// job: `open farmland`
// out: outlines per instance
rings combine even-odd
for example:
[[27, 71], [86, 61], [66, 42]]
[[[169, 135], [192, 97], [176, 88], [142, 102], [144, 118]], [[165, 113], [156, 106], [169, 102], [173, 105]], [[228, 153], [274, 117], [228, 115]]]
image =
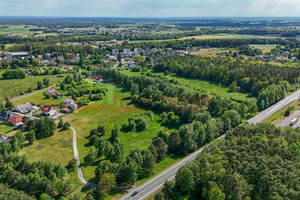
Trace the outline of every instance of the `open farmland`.
[[55, 85], [56, 84], [64, 79], [64, 76], [59, 75], [53, 76], [55, 75], [50, 75], [48, 76], [31, 76], [27, 77], [24, 79], [20, 79], [0, 80], [0, 101], [2, 101], [6, 98], [11, 98], [19, 95], [23, 95], [29, 88], [36, 89], [37, 85], [36, 82], [41, 81], [45, 78], [49, 78], [50, 79], [50, 83], [51, 85]]

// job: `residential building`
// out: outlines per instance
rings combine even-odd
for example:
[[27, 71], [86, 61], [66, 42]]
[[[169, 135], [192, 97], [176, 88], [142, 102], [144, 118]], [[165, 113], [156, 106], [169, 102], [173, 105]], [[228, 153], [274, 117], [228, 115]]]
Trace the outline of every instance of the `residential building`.
[[75, 110], [77, 110], [78, 106], [73, 99], [67, 99], [63, 101], [62, 100], [62, 104], [63, 104], [65, 108], [70, 108], [68, 109], [73, 108]]
[[49, 117], [56, 115], [56, 109], [53, 107], [49, 105], [45, 105], [47, 106], [43, 106], [42, 111], [43, 114], [47, 116], [51, 116]]
[[16, 116], [12, 118], [6, 121], [8, 121], [8, 122], [15, 126], [21, 126], [25, 124], [22, 122], [23, 116]]
[[28, 103], [21, 104], [15, 107], [15, 109], [17, 112], [24, 113], [31, 112], [32, 111], [32, 107], [34, 107], [30, 104], [32, 103], [26, 102]]
[[68, 108], [62, 108], [60, 112], [62, 113], [66, 113], [67, 114], [71, 112], [72, 111]]
[[6, 55], [6, 57], [11, 63], [14, 58], [18, 58], [19, 57], [24, 58], [29, 56], [29, 53], [27, 52], [8, 52]]
[[112, 51], [112, 55], [117, 56], [119, 54], [119, 50], [117, 49], [113, 49]]
[[134, 48], [134, 53], [135, 55], [140, 54], [142, 53], [142, 49], [140, 48]]
[[130, 56], [131, 51], [129, 50], [131, 49], [124, 49], [123, 51], [124, 55]]
[[58, 98], [56, 99], [61, 99], [62, 97], [62, 95], [61, 94], [56, 92], [54, 88], [49, 88], [47, 91], [47, 93], [51, 95], [53, 97]]
[[8, 110], [1, 112], [0, 115], [0, 120], [2, 120], [6, 121], [16, 116], [12, 111]]

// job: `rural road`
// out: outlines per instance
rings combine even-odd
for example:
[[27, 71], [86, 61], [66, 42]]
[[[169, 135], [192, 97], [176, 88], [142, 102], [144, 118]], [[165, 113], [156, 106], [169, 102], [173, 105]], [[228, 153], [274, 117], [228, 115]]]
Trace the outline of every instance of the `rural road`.
[[74, 127], [70, 127], [70, 128], [73, 132], [73, 148], [74, 156], [77, 162], [77, 167], [78, 175], [80, 179], [81, 182], [86, 185], [90, 186], [97, 187], [97, 185], [92, 183], [87, 182], [83, 176], [83, 175], [80, 163], [78, 151], [77, 146], [77, 132], [75, 128]]
[[[54, 86], [49, 86], [51, 87], [43, 88], [44, 89], [34, 91], [30, 93], [27, 93], [27, 94], [15, 97], [14, 97], [8, 100], [12, 102], [13, 101], [21, 99], [25, 97], [27, 97], [31, 95], [35, 94], [48, 89], [52, 87], [56, 87]], [[2, 101], [3, 105], [6, 101]]]
[[[165, 181], [174, 179], [177, 171], [180, 167], [195, 159], [203, 150], [206, 147], [203, 147], [198, 150], [183, 159], [174, 165], [168, 168], [159, 174], [142, 185], [138, 187], [128, 190], [128, 193], [120, 198], [120, 200], [142, 200], [146, 198], [162, 187], [165, 182]], [[298, 91], [289, 96], [270, 107], [247, 121], [249, 123], [256, 124], [263, 121], [263, 120], [267, 118], [291, 102], [295, 100], [298, 100], [300, 95], [300, 90], [298, 90]], [[134, 191], [138, 191], [138, 194], [133, 197], [131, 197], [131, 195]], [[223, 135], [216, 139], [219, 140], [225, 137], [225, 135]]]
[[299, 100], [300, 92], [300, 90], [299, 90], [294, 93], [288, 96], [282, 100], [278, 102], [270, 107], [261, 112], [252, 118], [248, 120], [249, 123], [256, 124], [260, 122], [261, 122], [269, 117], [277, 111], [279, 110], [293, 101], [298, 100]]

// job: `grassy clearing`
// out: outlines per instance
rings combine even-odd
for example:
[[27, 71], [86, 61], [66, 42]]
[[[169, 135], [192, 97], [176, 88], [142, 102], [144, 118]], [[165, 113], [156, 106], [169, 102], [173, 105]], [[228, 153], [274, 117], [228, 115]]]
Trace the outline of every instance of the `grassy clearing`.
[[29, 88], [36, 89], [37, 85], [36, 82], [41, 81], [45, 78], [49, 78], [51, 83], [49, 84], [53, 85], [63, 80], [65, 75], [50, 75], [48, 76], [31, 76], [27, 77], [24, 79], [19, 79], [1, 80], [0, 78], [0, 101], [2, 101], [6, 98], [11, 98], [20, 95], [24, 94]]
[[213, 48], [210, 48], [206, 49], [200, 49], [200, 51], [190, 53], [193, 55], [197, 55], [212, 56], [216, 56], [223, 53], [229, 53], [230, 51], [231, 50], [232, 52], [236, 52], [236, 49], [228, 49]]
[[[199, 79], [185, 78], [178, 77], [173, 74], [171, 74], [166, 76], [168, 78], [171, 79], [177, 80], [179, 84], [180, 85], [188, 89], [189, 90], [199, 92], [202, 94], [213, 95], [219, 95], [223, 97], [230, 98], [234, 100], [240, 101], [244, 101], [248, 99], [249, 99], [249, 94], [234, 92], [233, 93], [229, 92], [228, 93], [229, 88], [206, 81], [200, 80]], [[122, 73], [130, 75], [140, 75], [140, 72], [133, 72], [129, 70], [123, 70]], [[165, 76], [164, 74], [162, 73], [154, 73], [157, 75]]]
[[[78, 133], [78, 138], [77, 138], [79, 154], [82, 163], [83, 162], [83, 158], [87, 155], [91, 147], [88, 145], [89, 141], [87, 137], [91, 129], [95, 128], [101, 124], [106, 124], [108, 127], [106, 138], [110, 138], [110, 132], [114, 125], [117, 124], [121, 125], [126, 122], [129, 116], [134, 113], [141, 113], [146, 111], [130, 104], [130, 94], [127, 92], [123, 92], [121, 88], [119, 88], [112, 84], [108, 83], [102, 84], [109, 89], [109, 94], [107, 94], [103, 100], [96, 102], [84, 107], [73, 113], [64, 117], [64, 121], [69, 121], [71, 125], [75, 127]], [[131, 132], [121, 133], [120, 142], [125, 144], [125, 153], [128, 154], [130, 150], [137, 148], [142, 149], [147, 148], [150, 144], [152, 140], [157, 134], [159, 130], [165, 128], [160, 125], [160, 117], [155, 114], [154, 118], [149, 127], [148, 130], [141, 132]], [[97, 163], [93, 164], [95, 165], [89, 166], [83, 166], [83, 171], [84, 175], [87, 180], [92, 180]]]
[[29, 31], [29, 29], [32, 29], [41, 28], [37, 26], [27, 25], [29, 26], [19, 25], [13, 25], [3, 29], [1, 27], [0, 32], [0, 34], [23, 34], [21, 35], [26, 34], [26, 35], [28, 34], [32, 34], [36, 32], [32, 31]]
[[25, 97], [21, 99], [16, 100], [12, 102], [14, 106], [28, 102], [30, 102], [36, 105], [47, 105], [58, 106], [62, 101], [66, 99], [64, 96], [62, 99], [52, 99], [54, 98], [49, 99], [45, 99], [43, 94], [45, 91], [41, 92], [39, 92], [35, 94], [33, 94], [27, 97]]
[[[270, 123], [275, 125], [279, 123], [285, 119], [286, 117], [284, 115], [286, 110], [290, 107], [298, 107], [300, 103], [300, 101], [296, 101], [298, 100], [294, 101], [284, 107], [276, 112], [272, 115], [263, 121], [263, 123]], [[292, 114], [295, 110], [296, 109], [293, 109], [290, 114]]]
[[208, 35], [192, 36], [180, 38], [180, 40], [191, 39], [193, 38], [198, 39], [237, 39], [254, 38], [265, 38], [268, 36], [261, 37], [263, 36], [249, 35], [244, 35], [228, 34], [212, 34]]
[[4, 134], [9, 132], [11, 131], [16, 127], [8, 125], [7, 126], [7, 122], [1, 121], [0, 122], [0, 134]]
[[256, 48], [261, 49], [263, 53], [267, 53], [271, 51], [271, 50], [276, 48], [277, 45], [275, 44], [268, 45], [262, 44], [252, 44], [249, 46]]
[[32, 162], [40, 160], [50, 160], [51, 162], [58, 163], [65, 165], [74, 157], [72, 147], [72, 142], [73, 134], [71, 130], [70, 129], [66, 131], [60, 131], [56, 132], [53, 136], [38, 140], [32, 145], [27, 146], [22, 149], [19, 154], [22, 155], [26, 154], [27, 157], [29, 162]]
[[[68, 161], [74, 158], [72, 142], [73, 138], [73, 133], [70, 129], [66, 131], [61, 131], [56, 132], [53, 136], [39, 140], [35, 141], [33, 145], [25, 146], [19, 153], [19, 155], [26, 155], [29, 162], [32, 162], [42, 160], [48, 160], [54, 163], [66, 165]], [[84, 186], [81, 182], [78, 176], [77, 171], [67, 174], [66, 178], [70, 181], [73, 189], [73, 193], [79, 193], [83, 199], [84, 197], [83, 191], [82, 193], [80, 189]]]

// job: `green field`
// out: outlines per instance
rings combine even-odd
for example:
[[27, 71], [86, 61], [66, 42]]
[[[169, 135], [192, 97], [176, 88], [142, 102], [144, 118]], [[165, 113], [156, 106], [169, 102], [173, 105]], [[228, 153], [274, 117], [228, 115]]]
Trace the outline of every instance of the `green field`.
[[37, 85], [36, 82], [41, 81], [45, 78], [49, 78], [51, 82], [50, 84], [52, 85], [56, 84], [64, 79], [64, 76], [56, 75], [50, 75], [48, 76], [30, 76], [24, 79], [14, 79], [6, 80], [0, 79], [0, 101], [2, 101], [6, 98], [11, 98], [16, 96], [23, 95], [29, 88], [36, 89]]
[[264, 53], [270, 52], [272, 49], [276, 48], [277, 45], [275, 44], [268, 45], [262, 44], [252, 44], [249, 46], [260, 49]]
[[193, 38], [198, 39], [237, 39], [254, 38], [265, 38], [269, 36], [263, 36], [265, 37], [253, 35], [241, 35], [235, 34], [237, 35], [233, 34], [226, 34], [220, 33], [222, 34], [212, 34], [208, 35], [192, 36], [180, 38], [180, 40], [191, 39]]
[[8, 125], [7, 126], [7, 122], [0, 121], [0, 135], [11, 131], [16, 127]]
[[6, 28], [0, 28], [0, 34], [19, 34], [26, 35], [30, 33], [31, 34], [36, 33], [32, 31], [29, 31], [29, 29], [34, 29], [41, 28], [41, 27], [29, 25], [30, 26], [18, 25], [13, 25]]
[[[178, 77], [173, 74], [165, 76], [168, 77], [166, 78], [177, 80], [180, 86], [182, 86], [186, 88], [191, 91], [194, 91], [202, 93], [200, 94], [214, 95], [218, 95], [226, 98], [230, 98], [234, 100], [243, 101], [249, 99], [249, 94], [242, 93], [236, 92], [228, 92], [229, 88], [206, 81], [200, 80], [199, 79], [185, 78]], [[133, 72], [129, 70], [123, 70], [122, 73], [129, 75], [140, 75], [140, 72]], [[155, 73], [153, 74], [164, 76], [163, 73]]]
[[73, 134], [71, 130], [69, 129], [70, 130], [60, 132], [60, 131], [56, 132], [53, 136], [35, 141], [33, 145], [30, 145], [25, 147], [21, 150], [19, 154], [22, 155], [26, 154], [27, 157], [29, 162], [32, 162], [40, 160], [50, 160], [51, 162], [58, 163], [65, 165], [74, 157], [72, 148], [72, 142]]
[[[64, 117], [64, 120], [68, 121], [71, 125], [75, 127], [78, 133], [78, 139], [77, 137], [79, 155], [83, 163], [83, 158], [87, 155], [91, 147], [87, 145], [89, 142], [87, 137], [91, 129], [95, 128], [101, 124], [105, 124], [109, 127], [105, 137], [109, 139], [111, 130], [115, 124], [119, 124], [120, 126], [127, 121], [128, 117], [132, 114], [145, 112], [145, 110], [138, 108], [134, 105], [130, 105], [130, 94], [127, 92], [122, 92], [122, 89], [110, 83], [104, 83], [103, 85], [109, 89], [109, 92], [102, 101], [96, 102], [82, 108], [75, 112]], [[159, 130], [166, 128], [160, 125], [160, 116], [155, 113], [154, 118], [149, 126], [148, 130], [140, 132], [127, 132], [125, 133], [121, 132], [120, 140], [125, 146], [125, 154], [128, 154], [130, 150], [138, 148], [143, 149], [147, 148], [151, 143], [153, 138], [158, 134]], [[97, 162], [92, 166], [83, 166], [83, 171], [84, 175], [87, 180], [93, 181], [94, 173]], [[167, 167], [171, 161], [171, 163], [176, 161], [177, 159], [169, 158], [157, 165], [157, 170], [161, 170]]]
[[21, 99], [16, 100], [12, 102], [14, 106], [28, 102], [32, 103], [36, 105], [47, 105], [58, 106], [62, 101], [66, 99], [66, 98], [63, 97], [62, 99], [52, 99], [54, 98], [49, 99], [45, 99], [43, 93], [45, 92], [38, 92], [38, 93], [31, 95], [27, 97], [25, 97]]

